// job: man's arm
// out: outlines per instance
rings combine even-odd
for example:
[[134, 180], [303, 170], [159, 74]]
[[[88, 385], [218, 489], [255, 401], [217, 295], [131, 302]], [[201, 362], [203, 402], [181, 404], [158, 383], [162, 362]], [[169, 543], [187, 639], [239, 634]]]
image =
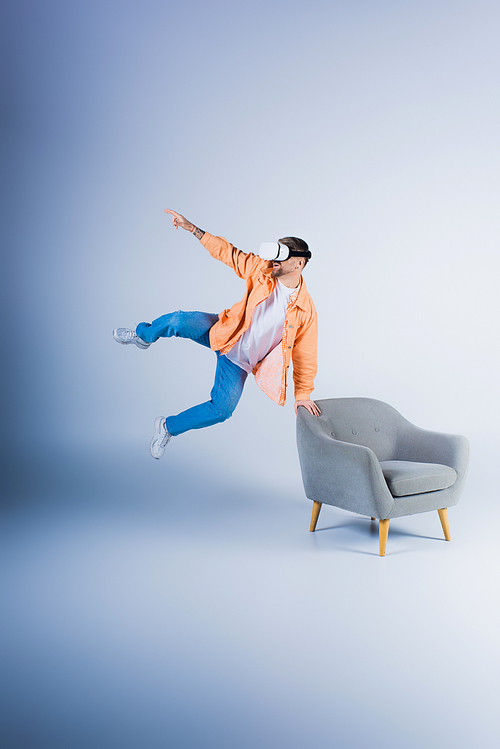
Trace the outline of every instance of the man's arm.
[[316, 403], [310, 399], [310, 394], [314, 388], [314, 380], [317, 370], [317, 314], [313, 305], [313, 310], [309, 319], [301, 328], [295, 339], [292, 353], [293, 367], [293, 375], [295, 387], [295, 395], [296, 399], [294, 408], [296, 414], [299, 406], [304, 406], [313, 416], [318, 416], [322, 413]]
[[176, 229], [180, 227], [194, 234], [214, 258], [219, 260], [232, 268], [240, 278], [246, 279], [256, 272], [263, 266], [267, 266], [268, 262], [251, 253], [245, 253], [235, 247], [222, 237], [217, 237], [203, 231], [190, 222], [184, 217], [173, 210], [165, 209], [165, 212], [173, 215], [173, 225]]
[[173, 226], [177, 229], [180, 227], [193, 234], [199, 240], [201, 240], [205, 233], [205, 232], [200, 229], [186, 219], [186, 218], [174, 211], [166, 208], [164, 212], [171, 214], [173, 217]]

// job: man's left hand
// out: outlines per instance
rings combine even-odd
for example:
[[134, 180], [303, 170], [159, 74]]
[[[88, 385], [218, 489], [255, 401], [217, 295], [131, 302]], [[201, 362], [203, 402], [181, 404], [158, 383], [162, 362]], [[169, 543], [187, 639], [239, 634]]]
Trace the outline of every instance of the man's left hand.
[[301, 406], [305, 407], [312, 415], [319, 416], [321, 412], [317, 405], [311, 400], [297, 400], [294, 405], [295, 413], [297, 415], [298, 407]]
[[173, 217], [173, 226], [177, 229], [180, 227], [187, 231], [192, 232], [196, 228], [195, 225], [190, 222], [184, 217], [180, 214], [170, 209], [165, 209], [164, 212], [171, 214]]

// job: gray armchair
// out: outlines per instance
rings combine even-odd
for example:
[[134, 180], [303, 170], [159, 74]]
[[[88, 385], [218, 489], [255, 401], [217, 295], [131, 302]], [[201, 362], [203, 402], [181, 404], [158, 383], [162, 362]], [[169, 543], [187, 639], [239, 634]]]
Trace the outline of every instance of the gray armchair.
[[450, 539], [447, 508], [458, 503], [469, 463], [469, 443], [465, 437], [424, 430], [410, 423], [393, 408], [384, 402], [367, 398], [335, 398], [315, 401], [323, 413], [318, 418], [300, 406], [297, 416], [297, 442], [304, 489], [307, 497], [314, 501], [310, 530], [314, 532], [322, 504], [328, 504], [379, 520], [379, 554], [385, 556], [390, 519], [433, 510], [438, 511], [446, 541]]

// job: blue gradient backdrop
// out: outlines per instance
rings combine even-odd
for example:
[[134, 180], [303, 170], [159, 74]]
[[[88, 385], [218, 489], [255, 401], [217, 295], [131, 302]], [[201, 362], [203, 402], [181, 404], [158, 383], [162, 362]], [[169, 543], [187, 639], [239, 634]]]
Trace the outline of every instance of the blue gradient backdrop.
[[[383, 747], [498, 747], [500, 732], [493, 698], [498, 664], [497, 494], [499, 338], [499, 6], [491, 1], [276, 2], [20, 1], [3, 4], [3, 274], [4, 366], [2, 575], [6, 594], [3, 745], [9, 749], [112, 747]], [[327, 507], [319, 534], [307, 534], [310, 505], [303, 496], [295, 448], [293, 407], [278, 408], [250, 382], [231, 421], [172, 441], [162, 462], [152, 462], [148, 450], [154, 418], [207, 399], [215, 366], [211, 352], [174, 339], [144, 352], [115, 345], [110, 331], [180, 308], [217, 312], [242, 297], [242, 283], [186, 233], [173, 231], [165, 207], [175, 208], [203, 228], [250, 252], [262, 241], [289, 234], [305, 237], [315, 255], [305, 274], [320, 317], [319, 369], [315, 397], [364, 395], [388, 401], [419, 426], [468, 435], [473, 449], [470, 476], [462, 502], [450, 514], [453, 544], [442, 543], [437, 519], [426, 514], [393, 522], [386, 560], [376, 558], [376, 540], [364, 520]]]

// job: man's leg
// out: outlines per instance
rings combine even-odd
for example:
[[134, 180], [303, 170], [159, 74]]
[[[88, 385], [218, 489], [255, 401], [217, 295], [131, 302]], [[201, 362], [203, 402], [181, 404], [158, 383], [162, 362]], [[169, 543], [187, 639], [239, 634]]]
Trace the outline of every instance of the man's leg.
[[135, 332], [140, 339], [148, 344], [155, 342], [161, 337], [177, 337], [188, 338], [200, 344], [210, 348], [209, 331], [212, 326], [218, 321], [218, 315], [214, 314], [196, 311], [176, 311], [162, 316], [154, 320], [151, 324], [143, 322], [138, 325]]
[[[248, 374], [217, 351], [217, 366], [214, 385], [210, 394], [210, 400], [174, 416], [158, 417], [155, 422], [155, 432], [151, 444], [151, 455], [157, 459], [161, 457], [171, 436], [176, 436], [189, 430], [203, 428], [224, 421], [230, 417], [239, 401]], [[180, 337], [190, 339], [210, 349], [209, 330], [218, 321], [218, 315], [209, 313], [177, 311], [162, 316], [150, 323], [140, 323], [135, 330], [136, 336], [148, 346], [162, 337]]]
[[247, 377], [247, 373], [224, 356], [216, 352], [218, 360], [214, 385], [211, 392], [209, 401], [189, 409], [175, 416], [163, 417], [158, 417], [155, 422], [155, 433], [152, 438], [150, 450], [153, 457], [159, 459], [163, 454], [171, 436], [176, 436], [189, 430], [203, 428], [224, 421], [230, 417], [239, 401]]
[[151, 323], [140, 323], [135, 330], [124, 328], [118, 328], [113, 331], [113, 336], [116, 341], [122, 344], [134, 344], [141, 349], [146, 349], [160, 337], [167, 337], [176, 336], [190, 339], [210, 348], [209, 330], [218, 321], [218, 315], [209, 313], [176, 311], [159, 317]]
[[226, 357], [217, 352], [217, 366], [214, 385], [210, 394], [210, 400], [204, 403], [191, 408], [177, 415], [166, 417], [166, 428], [171, 435], [176, 436], [189, 430], [207, 427], [224, 421], [232, 415], [240, 399], [248, 374]]

